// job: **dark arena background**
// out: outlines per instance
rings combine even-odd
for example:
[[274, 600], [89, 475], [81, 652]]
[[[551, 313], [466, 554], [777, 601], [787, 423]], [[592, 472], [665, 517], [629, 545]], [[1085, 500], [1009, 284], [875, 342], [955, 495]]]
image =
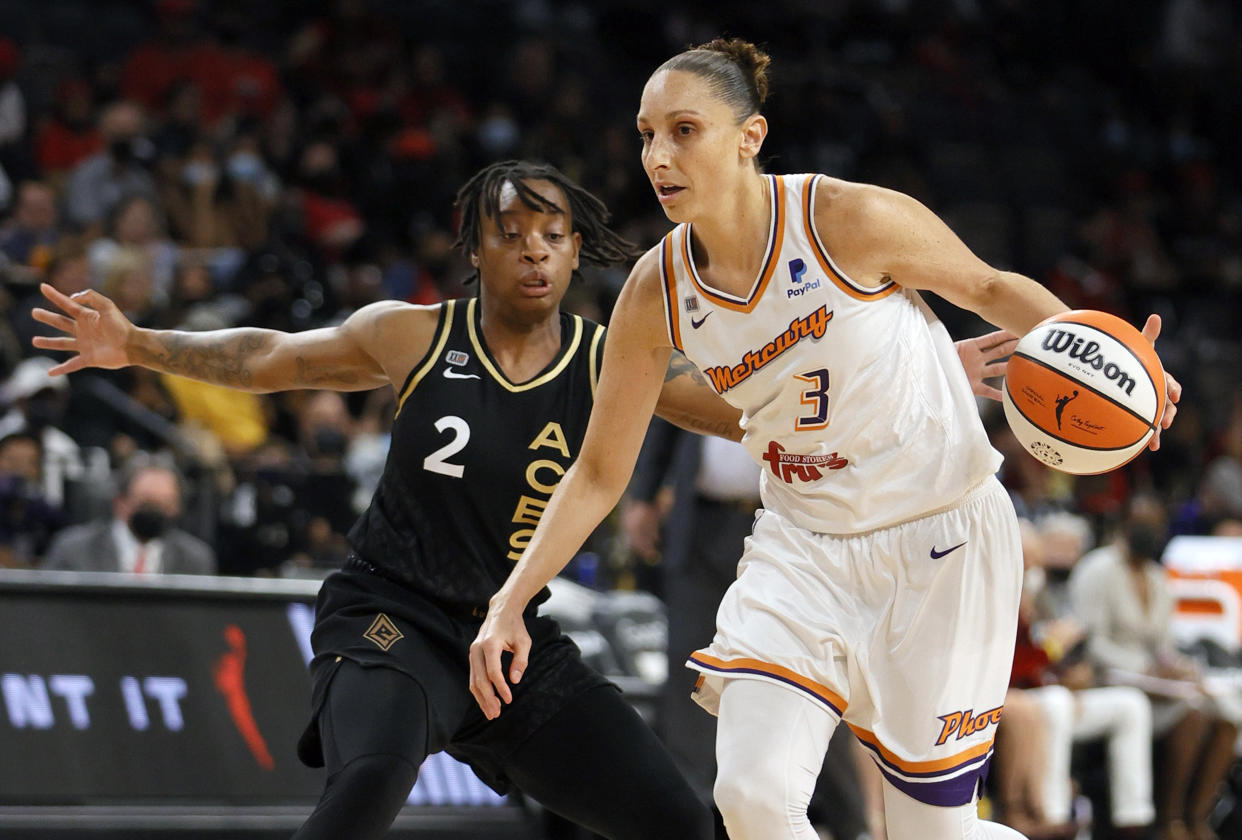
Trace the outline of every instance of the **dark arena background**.
[[[1177, 421], [1160, 448], [1107, 475], [1076, 478], [1045, 468], [1017, 447], [997, 403], [980, 402], [985, 422], [1006, 459], [1001, 476], [1039, 547], [1034, 577], [1062, 584], [1084, 552], [1110, 544], [1133, 498], [1155, 499], [1165, 522], [1160, 538], [1173, 611], [1169, 634], [1227, 708], [1242, 718], [1242, 6], [1230, 0], [778, 0], [756, 3], [631, 0], [276, 0], [0, 0], [0, 762], [0, 838], [273, 838], [290, 836], [316, 803], [324, 779], [293, 753], [309, 709], [309, 636], [318, 581], [344, 561], [344, 535], [371, 496], [384, 462], [394, 404], [392, 392], [240, 394], [138, 369], [81, 372], [52, 381], [30, 339], [46, 329], [31, 319], [39, 282], [104, 291], [140, 326], [197, 330], [243, 325], [295, 331], [335, 324], [363, 305], [388, 298], [428, 304], [474, 294], [468, 263], [456, 251], [455, 190], [482, 165], [509, 157], [548, 160], [606, 201], [617, 229], [646, 249], [670, 228], [641, 169], [634, 117], [646, 75], [674, 53], [722, 34], [754, 40], [774, 57], [763, 164], [768, 172], [817, 172], [905, 191], [933, 209], [989, 264], [1035, 277], [1073, 307], [1108, 310], [1138, 325], [1153, 311], [1165, 320], [1158, 353], [1186, 388]], [[690, 681], [665, 646], [678, 608], [667, 601], [669, 567], [631, 531], [632, 498], [601, 526], [560, 578], [548, 608], [663, 737], [669, 733], [660, 692], [668, 679]], [[177, 527], [207, 543], [218, 575], [87, 572], [94, 544], [52, 570], [48, 554], [65, 529], [112, 518], [118, 468], [143, 454], [178, 471], [183, 496]], [[390, 837], [585, 840], [590, 837], [518, 793], [501, 798], [445, 754], [429, 758]], [[828, 760], [812, 818], [824, 838], [879, 837], [874, 778], [849, 745]], [[1105, 742], [1086, 736], [1072, 746], [1073, 807], [1059, 837], [1157, 837], [1116, 831]], [[1026, 830], [1041, 827], [1005, 786], [1040, 743], [1007, 746], [1004, 721], [981, 811]], [[606, 323], [626, 272], [588, 269], [566, 297], [565, 308]], [[1208, 820], [1219, 838], [1242, 838], [1242, 772], [1235, 759], [1215, 793]], [[991, 328], [939, 300], [930, 301], [957, 338]], [[1166, 758], [1158, 730], [1152, 744], [1154, 802], [1161, 811]], [[667, 514], [673, 495], [671, 473], [647, 502]], [[1033, 687], [1016, 661], [1014, 693]], [[851, 831], [836, 818], [850, 808], [861, 816]], [[1033, 683], [1059, 679], [1050, 666]]]

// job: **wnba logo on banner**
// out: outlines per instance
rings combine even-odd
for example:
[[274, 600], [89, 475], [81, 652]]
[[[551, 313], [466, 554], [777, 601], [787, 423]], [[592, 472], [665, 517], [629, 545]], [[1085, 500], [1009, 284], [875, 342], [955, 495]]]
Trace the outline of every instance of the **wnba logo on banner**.
[[[89, 730], [92, 724], [91, 711], [96, 699], [104, 707], [115, 708], [115, 698], [95, 698], [97, 681], [88, 674], [33, 674], [5, 673], [0, 678], [0, 684], [10, 725], [16, 729], [50, 730], [56, 725], [58, 708], [63, 707], [62, 714], [75, 730]], [[245, 685], [246, 636], [238, 626], [230, 624], [223, 630], [223, 637], [229, 649], [215, 660], [211, 668], [214, 687], [223, 698], [230, 718], [258, 765], [267, 771], [273, 769], [274, 761], [256, 722]], [[179, 732], [185, 729], [183, 704], [189, 692], [187, 680], [178, 676], [136, 676], [126, 674], [116, 679], [117, 691], [129, 725], [134, 732], [145, 732], [151, 728], [153, 710], [166, 731]]]
[[[92, 726], [92, 710], [103, 709], [105, 717], [115, 720], [118, 697], [131, 731], [145, 732], [151, 729], [153, 716], [167, 732], [180, 733], [186, 728], [184, 708], [191, 684], [179, 675], [138, 676], [125, 674], [115, 678], [116, 693], [97, 696], [96, 677], [86, 674], [3, 673], [0, 677], [0, 689], [10, 725], [15, 729], [48, 730], [55, 728], [58, 719], [65, 719], [74, 730], [89, 730]], [[212, 682], [223, 699], [229, 717], [257, 764], [266, 771], [274, 768], [274, 762], [255, 718], [245, 686], [246, 636], [237, 625], [228, 624], [222, 632], [228, 650], [216, 658], [211, 667]], [[113, 680], [103, 677], [104, 684]]]

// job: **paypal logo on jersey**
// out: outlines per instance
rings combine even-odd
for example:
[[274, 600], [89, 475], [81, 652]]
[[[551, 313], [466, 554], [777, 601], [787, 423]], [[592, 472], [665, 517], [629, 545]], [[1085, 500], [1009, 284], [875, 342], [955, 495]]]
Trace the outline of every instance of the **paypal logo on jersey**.
[[818, 279], [804, 283], [803, 276], [806, 272], [805, 262], [801, 259], [794, 259], [789, 261], [788, 266], [793, 287], [786, 290], [787, 299], [802, 295], [810, 291], [820, 288], [822, 281]]

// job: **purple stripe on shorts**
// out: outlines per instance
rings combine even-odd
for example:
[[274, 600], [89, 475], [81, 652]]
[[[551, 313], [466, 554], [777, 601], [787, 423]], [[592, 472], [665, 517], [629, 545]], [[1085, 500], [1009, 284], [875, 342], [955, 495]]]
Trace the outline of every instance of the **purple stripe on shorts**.
[[992, 749], [982, 755], [976, 755], [950, 767], [937, 770], [916, 772], [901, 767], [887, 759], [878, 748], [860, 738], [859, 743], [870, 752], [877, 762], [891, 770], [907, 776], [923, 778], [931, 778], [945, 776], [971, 764], [982, 761], [986, 755], [990, 759]]
[[894, 775], [881, 765], [880, 769], [887, 781], [900, 791], [922, 803], [940, 807], [955, 807], [969, 804], [973, 799], [977, 788], [981, 787], [986, 778], [991, 758], [989, 754], [988, 759], [978, 768], [953, 778], [936, 781], [914, 782]]

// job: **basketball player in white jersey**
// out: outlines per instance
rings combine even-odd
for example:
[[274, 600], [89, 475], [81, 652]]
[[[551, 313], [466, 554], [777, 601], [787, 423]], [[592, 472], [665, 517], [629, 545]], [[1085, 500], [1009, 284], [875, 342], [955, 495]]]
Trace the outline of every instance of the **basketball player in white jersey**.
[[[636, 264], [614, 312], [597, 399], [579, 459], [563, 479], [522, 559], [494, 598], [471, 652], [471, 689], [488, 718], [499, 715], [528, 661], [521, 614], [527, 602], [566, 562], [624, 491], [673, 348], [682, 350], [724, 398], [742, 410], [743, 443], [763, 469], [761, 512], [717, 617], [716, 638], [687, 662], [701, 674], [695, 700], [718, 715], [716, 800], [733, 840], [815, 839], [805, 811], [829, 738], [843, 719], [869, 749], [882, 773], [889, 840], [1001, 839], [1020, 834], [976, 817], [975, 799], [989, 760], [1011, 665], [1022, 564], [1016, 517], [1007, 494], [994, 477], [1001, 457], [989, 444], [947, 333], [918, 297], [926, 289], [1019, 336], [1067, 306], [1031, 279], [984, 264], [930, 211], [904, 194], [816, 175], [766, 176], [755, 165], [768, 126], [759, 111], [767, 89], [767, 57], [748, 42], [718, 40], [667, 60], [646, 83], [637, 119], [644, 167], [674, 230]], [[1169, 379], [1164, 426], [1170, 423], [1181, 387]], [[1154, 342], [1160, 319], [1151, 317], [1144, 332]], [[500, 663], [503, 650], [514, 652], [507, 673]]]

